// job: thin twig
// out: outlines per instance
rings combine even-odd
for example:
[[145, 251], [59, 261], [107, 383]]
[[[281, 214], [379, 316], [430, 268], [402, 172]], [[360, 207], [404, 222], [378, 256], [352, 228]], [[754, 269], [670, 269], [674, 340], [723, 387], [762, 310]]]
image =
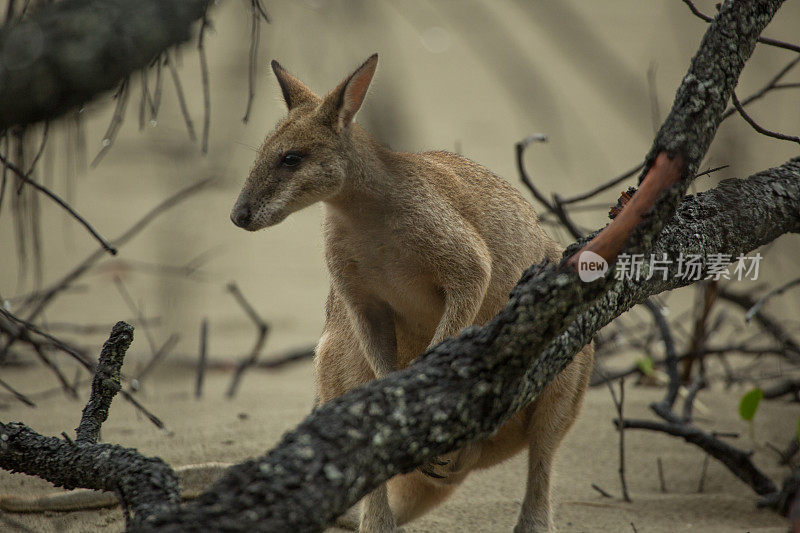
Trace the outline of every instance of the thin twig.
[[683, 413], [682, 418], [685, 423], [692, 423], [692, 413], [695, 399], [697, 395], [706, 385], [706, 380], [702, 374], [697, 374], [689, 388], [684, 401]]
[[49, 121], [45, 121], [43, 126], [42, 135], [41, 141], [38, 149], [32, 161], [26, 174], [28, 176], [32, 175], [35, 168], [41, 158], [45, 148], [47, 141], [48, 137], [49, 125]]
[[0, 387], [4, 388], [9, 392], [18, 400], [30, 407], [36, 407], [36, 404], [26, 396], [12, 387], [11, 385], [1, 379], [0, 380]]
[[[707, 453], [724, 464], [733, 474], [750, 486], [759, 496], [776, 492], [775, 484], [752, 463], [750, 453], [736, 448], [720, 440], [721, 434], [708, 434], [694, 426], [685, 424], [667, 423], [649, 420], [625, 419], [622, 424], [627, 429], [643, 429], [662, 432], [673, 436], [680, 437], [690, 443], [697, 445]], [[614, 420], [616, 426], [619, 422]]]
[[190, 140], [194, 143], [197, 139], [193, 121], [189, 112], [179, 75], [172, 53], [169, 50], [165, 52], [165, 62], [169, 69], [175, 87], [179, 105], [179, 107], [184, 118]]
[[521, 181], [530, 191], [537, 200], [549, 211], [556, 215], [564, 226], [574, 238], [579, 239], [583, 236], [583, 232], [578, 229], [569, 217], [567, 212], [563, 206], [565, 202], [558, 196], [554, 194], [553, 203], [547, 200], [534, 184], [527, 171], [524, 161], [524, 154], [527, 146], [534, 142], [547, 142], [547, 137], [542, 134], [533, 134], [515, 144], [517, 166]]
[[101, 148], [90, 165], [92, 168], [96, 167], [111, 147], [123, 123], [129, 96], [129, 78], [125, 78], [121, 84], [116, 96], [117, 101], [112, 118], [101, 142]]
[[[213, 181], [211, 178], [202, 180], [179, 191], [156, 206], [149, 211], [120, 236], [113, 240], [111, 244], [115, 247], [122, 246], [139, 233], [160, 215], [204, 188]], [[56, 295], [66, 289], [100, 259], [104, 256], [103, 250], [98, 250], [90, 254], [87, 258], [60, 280], [47, 289], [35, 295], [37, 297], [29, 303], [35, 305], [33, 309], [29, 314], [27, 320], [32, 320], [38, 316]]]
[[208, 325], [208, 320], [204, 318], [201, 324], [200, 341], [199, 355], [197, 369], [197, 373], [195, 391], [195, 397], [198, 399], [202, 397], [202, 391], [204, 380], [207, 358], [207, 347]]
[[[789, 50], [800, 53], [800, 46], [769, 38], [763, 37], [759, 37], [757, 41], [768, 45]], [[691, 0], [683, 0], [683, 1], [694, 15], [708, 23], [712, 22], [714, 18], [707, 15], [698, 10]]]
[[657, 467], [659, 478], [660, 485], [660, 489], [663, 494], [667, 492], [664, 474], [662, 461], [661, 457], [657, 457]]
[[77, 398], [78, 396], [77, 391], [71, 383], [69, 383], [55, 362], [48, 357], [43, 346], [37, 343], [33, 343], [34, 350], [39, 358], [55, 375], [61, 385], [63, 390], [73, 398]]
[[146, 338], [152, 355], [156, 354], [156, 348], [155, 343], [145, 319], [140, 308], [136, 304], [119, 276], [114, 276], [114, 282], [116, 287], [130, 311], [135, 315], [140, 326], [144, 329]]
[[651, 297], [644, 302], [645, 307], [650, 311], [654, 319], [655, 324], [660, 332], [664, 346], [665, 354], [665, 361], [669, 382], [667, 390], [664, 397], [660, 403], [650, 406], [671, 414], [671, 412], [680, 387], [680, 377], [678, 371], [678, 360], [676, 352], [674, 339], [669, 325], [659, 305]]
[[84, 226], [91, 235], [98, 241], [105, 251], [115, 256], [118, 250], [100, 235], [88, 221], [79, 214], [65, 201], [49, 189], [38, 183], [25, 174], [21, 169], [11, 162], [4, 156], [0, 154], [0, 162], [15, 174], [22, 180], [47, 196], [68, 212], [71, 216]]
[[625, 458], [623, 414], [624, 392], [624, 378], [621, 378], [619, 383], [620, 385], [620, 396], [618, 400], [610, 381], [607, 383], [618, 418], [615, 422], [620, 433], [619, 446], [619, 466], [618, 470], [620, 478], [622, 492], [624, 501], [628, 502], [632, 501], [628, 493], [625, 475]]
[[[755, 312], [753, 316], [763, 329], [784, 347], [784, 356], [795, 361], [800, 361], [800, 346], [777, 320], [768, 314], [763, 309]], [[728, 301], [740, 307], [746, 311], [753, 307], [756, 303], [756, 299], [747, 294], [731, 292], [725, 288], [718, 288], [718, 297]]]
[[657, 66], [655, 62], [651, 62], [647, 71], [647, 80], [650, 104], [651, 119], [653, 130], [653, 134], [656, 135], [662, 122], [659, 103], [656, 79], [656, 74]]
[[711, 455], [705, 454], [700, 476], [698, 483], [697, 493], [702, 493], [704, 490], [704, 485], [708, 466]]
[[[0, 212], [2, 212], [2, 207], [5, 196], [6, 189], [7, 185], [8, 171], [8, 167], [4, 164], [2, 167], [2, 171], [0, 171]], [[0, 154], [1, 155], [7, 158], [10, 146], [10, 142], [8, 133], [6, 132], [2, 134], [2, 140], [4, 144], [4, 147]]]
[[156, 78], [155, 85], [152, 96], [152, 104], [150, 120], [155, 125], [160, 107], [163, 85], [162, 71], [164, 63], [164, 56], [162, 55], [156, 59], [155, 64]]
[[566, 205], [582, 201], [590, 198], [615, 186], [638, 173], [644, 166], [644, 161], [642, 163], [622, 174], [599, 186], [591, 190], [573, 197], [561, 200], [561, 205]]
[[140, 412], [145, 415], [145, 417], [159, 429], [165, 429], [165, 425], [156, 415], [151, 412], [146, 408], [127, 391], [123, 389], [118, 392], [124, 399], [130, 403]]
[[228, 398], [234, 397], [237, 391], [239, 384], [244, 372], [255, 364], [266, 340], [269, 330], [269, 325], [260, 317], [241, 292], [235, 282], [230, 282], [227, 286], [228, 291], [230, 292], [257, 327], [257, 335], [255, 343], [249, 355], [240, 361], [237, 366], [226, 394]]
[[[758, 100], [764, 96], [769, 92], [773, 90], [788, 88], [794, 88], [800, 85], [800, 84], [779, 84], [779, 81], [795, 67], [800, 61], [800, 55], [791, 61], [786, 65], [758, 91], [750, 95], [741, 101], [741, 106], [745, 107], [751, 103]], [[726, 110], [719, 121], [723, 121], [738, 111], [733, 107]]]
[[140, 387], [145, 378], [160, 361], [173, 349], [180, 337], [178, 334], [172, 334], [159, 349], [154, 352], [151, 358], [141, 371], [140, 371], [135, 375], [134, 379]]
[[596, 484], [592, 482], [591, 487], [592, 488], [602, 495], [603, 497], [608, 498], [613, 498], [613, 496], [603, 489]]
[[260, 37], [260, 16], [258, 0], [250, 0], [251, 14], [251, 32], [249, 52], [248, 75], [248, 98], [245, 113], [242, 119], [242, 123], [247, 123], [249, 118], [253, 101], [255, 96], [256, 88], [258, 56], [258, 49]]
[[[29, 321], [21, 319], [0, 306], [0, 314], [9, 320], [22, 326], [25, 329], [19, 330], [23, 333], [30, 331], [47, 339], [56, 347], [75, 358], [80, 364], [90, 372], [94, 372], [94, 364], [90, 361], [81, 353], [76, 349], [63, 341], [43, 331], [38, 327]], [[11, 340], [22, 338], [18, 335]], [[6, 345], [6, 350], [9, 346], [10, 343]]]
[[796, 278], [783, 285], [773, 289], [757, 300], [753, 306], [745, 312], [745, 321], [749, 322], [753, 317], [770, 298], [782, 294], [791, 288], [800, 284], [800, 278]]
[[204, 113], [203, 131], [202, 135], [201, 150], [204, 155], [208, 152], [208, 144], [210, 125], [210, 92], [209, 75], [204, 43], [205, 31], [209, 24], [207, 17], [204, 13], [199, 32], [197, 48], [200, 63], [201, 77], [203, 91]]
[[752, 119], [743, 108], [733, 90], [731, 93], [731, 98], [732, 102], [743, 119], [755, 129], [759, 133], [766, 136], [781, 140], [791, 141], [800, 144], [800, 137], [787, 135], [769, 130], [766, 129], [761, 126]]

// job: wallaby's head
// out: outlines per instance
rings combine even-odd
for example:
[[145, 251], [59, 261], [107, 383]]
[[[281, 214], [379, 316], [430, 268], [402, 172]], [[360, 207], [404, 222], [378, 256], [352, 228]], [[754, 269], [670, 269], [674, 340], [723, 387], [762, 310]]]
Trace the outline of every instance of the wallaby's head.
[[374, 54], [324, 98], [318, 97], [300, 81], [282, 68], [277, 61], [272, 60], [272, 68], [276, 76], [289, 112], [268, 136], [259, 150], [253, 167], [231, 212], [231, 220], [239, 227], [253, 231], [279, 223], [291, 213], [319, 201], [332, 197], [341, 190], [354, 154], [351, 134], [353, 118], [361, 106], [377, 65], [377, 54]]

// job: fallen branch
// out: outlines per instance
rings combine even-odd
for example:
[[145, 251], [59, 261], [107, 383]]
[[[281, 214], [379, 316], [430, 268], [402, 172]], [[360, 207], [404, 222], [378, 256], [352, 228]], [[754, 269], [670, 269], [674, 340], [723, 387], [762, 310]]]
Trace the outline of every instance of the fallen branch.
[[180, 500], [178, 480], [174, 472], [161, 459], [144, 457], [135, 450], [116, 445], [95, 443], [100, 427], [105, 418], [115, 389], [119, 389], [118, 375], [124, 353], [132, 340], [133, 327], [120, 321], [115, 325], [108, 340], [104, 345], [93, 384], [91, 397], [84, 410], [76, 440], [42, 436], [21, 423], [0, 423], [0, 468], [37, 476], [59, 486], [69, 489], [78, 487], [115, 492], [125, 505], [128, 527], [135, 526], [147, 516], [175, 507]]
[[[622, 427], [632, 429], [644, 429], [661, 432], [674, 436], [680, 437], [689, 442], [698, 446], [708, 454], [721, 462], [733, 473], [752, 488], [758, 495], [765, 495], [775, 493], [777, 489], [773, 482], [756, 467], [750, 459], [751, 454], [729, 445], [716, 437], [690, 425], [646, 420], [627, 419], [622, 422]], [[619, 423], [615, 419], [614, 424], [619, 427]]]
[[35, 13], [21, 21], [15, 21], [0, 28], [0, 107], [0, 132], [15, 124], [26, 124], [56, 117], [88, 101], [97, 94], [111, 89], [133, 72], [146, 67], [166, 49], [189, 38], [192, 23], [206, 14], [209, 0], [141, 0], [134, 2], [123, 0], [65, 0], [40, 6]]
[[[227, 290], [231, 293], [246, 313], [254, 323], [257, 329], [257, 334], [255, 343], [249, 355], [240, 361], [237, 365], [229, 387], [226, 392], [226, 397], [231, 398], [235, 396], [239, 384], [244, 372], [249, 368], [256, 364], [258, 357], [262, 350], [269, 332], [269, 326], [258, 314], [255, 310], [245, 298], [236, 284], [232, 282], [227, 285]], [[258, 12], [254, 2], [253, 7], [254, 13]]]
[[84, 408], [82, 418], [76, 431], [78, 443], [96, 443], [99, 437], [100, 429], [107, 418], [110, 405], [114, 397], [121, 387], [120, 378], [120, 372], [125, 354], [133, 339], [133, 327], [123, 322], [118, 322], [112, 329], [110, 336], [103, 346], [97, 365], [91, 388], [91, 394], [89, 400]]

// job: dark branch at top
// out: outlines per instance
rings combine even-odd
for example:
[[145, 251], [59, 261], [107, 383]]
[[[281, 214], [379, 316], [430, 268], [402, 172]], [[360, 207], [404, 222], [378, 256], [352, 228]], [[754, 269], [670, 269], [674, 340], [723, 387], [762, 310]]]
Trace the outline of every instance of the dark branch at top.
[[0, 28], [0, 131], [16, 124], [26, 124], [59, 116], [69, 109], [83, 104], [99, 93], [111, 89], [132, 72], [146, 67], [164, 50], [189, 38], [191, 25], [205, 14], [209, 0], [64, 0], [41, 8], [22, 21], [15, 21]]

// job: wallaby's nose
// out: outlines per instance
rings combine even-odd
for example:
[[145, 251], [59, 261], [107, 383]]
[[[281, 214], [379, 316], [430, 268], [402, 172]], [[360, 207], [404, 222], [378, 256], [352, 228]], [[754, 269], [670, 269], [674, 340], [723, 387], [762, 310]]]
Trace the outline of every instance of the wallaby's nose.
[[239, 206], [235, 206], [231, 213], [230, 217], [233, 223], [237, 226], [242, 228], [246, 228], [250, 223], [252, 219], [252, 214], [249, 206], [245, 205], [241, 205]]

